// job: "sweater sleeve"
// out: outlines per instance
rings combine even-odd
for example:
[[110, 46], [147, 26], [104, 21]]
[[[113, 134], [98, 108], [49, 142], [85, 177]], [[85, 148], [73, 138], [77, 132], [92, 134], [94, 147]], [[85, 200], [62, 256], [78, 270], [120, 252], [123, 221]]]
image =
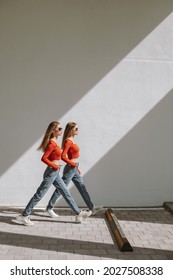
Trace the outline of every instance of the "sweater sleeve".
[[55, 170], [58, 170], [58, 165], [50, 161], [48, 158], [52, 151], [54, 150], [55, 146], [54, 147], [53, 143], [50, 142], [47, 146], [47, 147], [41, 159], [41, 161], [42, 161], [46, 164], [51, 167]]
[[71, 161], [67, 156], [67, 154], [72, 142], [68, 140], [67, 139], [64, 145], [64, 148], [61, 155], [62, 160], [69, 164], [73, 167], [75, 168], [77, 166], [75, 162]]

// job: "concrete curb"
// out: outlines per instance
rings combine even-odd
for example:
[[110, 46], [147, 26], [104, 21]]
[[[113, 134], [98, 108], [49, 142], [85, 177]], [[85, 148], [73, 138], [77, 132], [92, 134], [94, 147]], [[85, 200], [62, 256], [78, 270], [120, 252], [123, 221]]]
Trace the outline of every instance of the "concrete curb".
[[125, 235], [118, 221], [118, 220], [112, 210], [113, 209], [108, 209], [105, 211], [105, 215], [107, 219], [113, 234], [121, 251], [133, 251], [133, 249], [130, 244]]

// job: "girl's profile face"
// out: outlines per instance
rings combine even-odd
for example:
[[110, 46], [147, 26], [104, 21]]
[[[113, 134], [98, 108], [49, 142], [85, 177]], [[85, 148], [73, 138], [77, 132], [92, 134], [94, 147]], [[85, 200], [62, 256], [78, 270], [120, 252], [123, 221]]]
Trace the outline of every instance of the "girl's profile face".
[[61, 135], [62, 133], [62, 126], [61, 128], [60, 124], [58, 124], [54, 131], [54, 136], [57, 137]]
[[78, 135], [78, 126], [76, 125], [72, 130], [73, 137], [75, 135]]

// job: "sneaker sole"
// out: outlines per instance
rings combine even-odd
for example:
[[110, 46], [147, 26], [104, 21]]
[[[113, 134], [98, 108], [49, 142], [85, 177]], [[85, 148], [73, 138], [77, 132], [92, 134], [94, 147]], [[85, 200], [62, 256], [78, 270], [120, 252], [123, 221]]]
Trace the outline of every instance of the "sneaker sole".
[[49, 214], [49, 213], [45, 211], [46, 212], [44, 212], [46, 216], [53, 218], [59, 218], [59, 215], [55, 216], [51, 216], [51, 214]]

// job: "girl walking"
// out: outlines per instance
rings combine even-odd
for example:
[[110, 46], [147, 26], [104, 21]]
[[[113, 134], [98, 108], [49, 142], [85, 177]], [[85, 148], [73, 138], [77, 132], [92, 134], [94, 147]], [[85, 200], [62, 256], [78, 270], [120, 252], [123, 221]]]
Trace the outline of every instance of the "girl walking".
[[[83, 181], [80, 171], [78, 168], [79, 164], [79, 152], [80, 150], [74, 139], [75, 136], [78, 135], [78, 128], [77, 124], [73, 122], [69, 122], [66, 126], [63, 136], [62, 145], [62, 160], [66, 162], [66, 164], [63, 171], [63, 176], [62, 178], [67, 187], [71, 180], [72, 180], [77, 189], [85, 202], [88, 208], [92, 211], [92, 215], [96, 214], [99, 211], [103, 209], [103, 206], [95, 206], [91, 200], [90, 196]], [[50, 211], [55, 205], [57, 201], [61, 194], [60, 193], [58, 189], [56, 189], [48, 203], [46, 210], [46, 211]]]

